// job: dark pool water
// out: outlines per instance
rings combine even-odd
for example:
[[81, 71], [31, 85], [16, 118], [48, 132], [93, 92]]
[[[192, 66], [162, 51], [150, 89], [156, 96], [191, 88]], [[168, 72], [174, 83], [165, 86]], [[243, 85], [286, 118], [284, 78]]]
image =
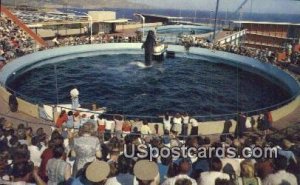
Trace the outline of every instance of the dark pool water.
[[[144, 68], [142, 65], [143, 55], [138, 55], [121, 54], [119, 55], [104, 55], [72, 59], [72, 62], [63, 62], [57, 63], [58, 95], [59, 99], [59, 103], [70, 103], [69, 92], [74, 84], [77, 86], [80, 92], [80, 100], [81, 104], [97, 103], [99, 105], [107, 107], [110, 112], [134, 115], [142, 115], [155, 116], [165, 111], [174, 112], [187, 112], [194, 115], [205, 115], [233, 113], [237, 111], [247, 111], [270, 106], [288, 99], [290, 96], [285, 90], [269, 81], [259, 76], [234, 67], [218, 63], [209, 62], [205, 60], [184, 58], [167, 59], [161, 64], [155, 64], [149, 68]], [[14, 77], [8, 85], [13, 89], [27, 97], [26, 99], [31, 101], [55, 104], [56, 100], [54, 65], [52, 64], [36, 68], [21, 75]]]

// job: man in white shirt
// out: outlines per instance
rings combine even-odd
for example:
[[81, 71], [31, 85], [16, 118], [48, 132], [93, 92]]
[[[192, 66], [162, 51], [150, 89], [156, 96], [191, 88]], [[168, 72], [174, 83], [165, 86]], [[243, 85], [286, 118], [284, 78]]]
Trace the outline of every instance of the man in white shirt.
[[76, 109], [80, 107], [79, 100], [79, 92], [75, 86], [70, 92], [70, 94], [72, 102], [72, 109]]
[[112, 117], [113, 116], [107, 116], [107, 118], [105, 122], [105, 140], [109, 140], [111, 137], [112, 129], [113, 131], [115, 126], [115, 122]]
[[182, 135], [187, 136], [188, 134], [188, 125], [190, 122], [190, 118], [188, 114], [186, 113], [185, 112], [182, 116]]
[[277, 171], [276, 173], [268, 175], [263, 181], [263, 185], [284, 185], [282, 184], [296, 185], [298, 184], [295, 175], [292, 174], [286, 171], [287, 165], [287, 160], [284, 156], [278, 155], [279, 156], [275, 159], [274, 160], [274, 164]]
[[172, 130], [176, 132], [177, 132], [178, 135], [181, 134], [182, 130], [182, 118], [180, 114], [178, 112], [175, 116], [174, 118], [173, 116], [173, 125], [174, 123]]
[[222, 163], [220, 159], [215, 157], [216, 158], [212, 158], [210, 164], [210, 171], [206, 172], [202, 172], [200, 175], [199, 181], [198, 184], [201, 185], [215, 185], [216, 178], [225, 179], [229, 180], [230, 179], [229, 175], [221, 172], [222, 167]]

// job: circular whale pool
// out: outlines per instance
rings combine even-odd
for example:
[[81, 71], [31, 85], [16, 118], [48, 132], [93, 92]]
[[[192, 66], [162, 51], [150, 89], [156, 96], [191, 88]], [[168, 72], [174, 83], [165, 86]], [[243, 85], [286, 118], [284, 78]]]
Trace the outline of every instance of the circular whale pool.
[[[109, 113], [119, 113], [132, 115], [153, 116], [163, 113], [167, 111], [172, 113], [181, 112], [187, 112], [193, 115], [203, 115], [230, 114], [239, 111], [247, 111], [265, 108], [284, 101], [288, 99], [292, 96], [286, 89], [272, 81], [261, 76], [244, 70], [238, 66], [226, 65], [224, 61], [220, 62], [212, 58], [206, 58], [184, 55], [186, 56], [179, 56], [174, 59], [166, 59], [161, 63], [154, 63], [150, 68], [143, 65], [143, 54], [130, 54], [122, 53], [120, 54], [105, 54], [90, 56], [79, 56], [75, 58], [63, 60], [58, 63], [41, 65], [17, 74], [13, 76], [7, 81], [7, 85], [12, 89], [24, 95], [28, 101], [39, 102], [50, 104], [56, 104], [56, 77], [57, 81], [59, 103], [70, 103], [70, 98], [69, 93], [74, 84], [80, 90], [80, 100], [81, 104], [87, 104], [96, 103], [107, 108]], [[56, 74], [54, 69], [56, 64]]]

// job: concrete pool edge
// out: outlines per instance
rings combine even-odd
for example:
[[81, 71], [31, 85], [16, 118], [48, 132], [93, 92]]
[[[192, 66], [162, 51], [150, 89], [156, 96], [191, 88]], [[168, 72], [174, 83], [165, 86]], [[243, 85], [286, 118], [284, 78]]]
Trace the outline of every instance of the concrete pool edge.
[[[192, 54], [222, 59], [223, 58], [232, 61], [231, 65], [247, 69], [255, 69], [259, 68], [260, 73], [262, 76], [261, 72], [266, 72], [268, 76], [274, 77], [275, 81], [280, 80], [286, 87], [292, 95], [296, 97], [294, 100], [283, 106], [272, 111], [273, 120], [276, 121], [292, 113], [300, 104], [299, 95], [298, 97], [299, 87], [298, 82], [285, 72], [269, 64], [265, 64], [257, 61], [254, 59], [229, 53], [217, 51], [213, 51], [201, 48], [190, 48], [189, 53]], [[18, 58], [6, 65], [0, 72], [0, 81], [2, 85], [5, 85], [7, 80], [13, 73], [34, 63], [64, 55], [70, 55], [80, 53], [111, 50], [122, 51], [134, 50], [142, 53], [141, 47], [141, 43], [111, 43], [109, 44], [103, 44], [74, 46], [59, 48], [38, 52]], [[208, 134], [213, 134], [222, 132], [224, 120], [220, 121], [212, 121], [202, 122], [199, 125], [199, 133], [204, 134], [204, 130]], [[39, 117], [39, 106], [25, 101], [19, 98], [18, 97], [20, 111], [33, 116], [34, 117]], [[186, 53], [185, 49], [181, 46], [169, 45], [169, 49], [178, 53]], [[10, 94], [1, 86], [0, 95], [7, 103]], [[207, 130], [209, 124], [209, 129]]]

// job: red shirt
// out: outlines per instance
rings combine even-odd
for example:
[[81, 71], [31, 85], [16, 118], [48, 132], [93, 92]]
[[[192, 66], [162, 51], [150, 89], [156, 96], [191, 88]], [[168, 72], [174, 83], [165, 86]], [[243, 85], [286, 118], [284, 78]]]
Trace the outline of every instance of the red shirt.
[[64, 122], [65, 123], [68, 119], [68, 118], [67, 114], [63, 114], [62, 116], [57, 118], [56, 125], [58, 128], [61, 128]]
[[53, 157], [53, 153], [52, 149], [48, 148], [45, 150], [44, 151], [41, 156], [41, 160], [42, 158], [39, 170], [39, 174], [42, 179], [47, 182], [48, 180], [46, 173], [46, 167], [48, 160], [52, 159]]
[[127, 132], [131, 132], [131, 124], [125, 122], [123, 125], [122, 130], [122, 131]]

